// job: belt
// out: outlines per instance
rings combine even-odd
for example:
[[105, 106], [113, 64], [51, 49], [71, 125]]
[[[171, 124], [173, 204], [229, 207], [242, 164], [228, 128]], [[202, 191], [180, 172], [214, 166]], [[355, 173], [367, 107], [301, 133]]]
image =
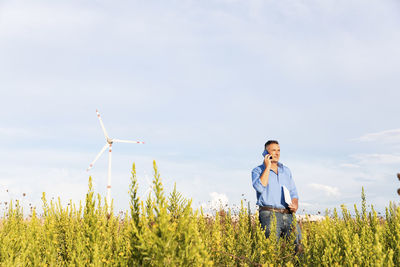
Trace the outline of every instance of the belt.
[[262, 207], [259, 207], [260, 212], [261, 210], [272, 211], [280, 213], [291, 214], [293, 213], [288, 209], [282, 209], [270, 207], [264, 206], [260, 206]]

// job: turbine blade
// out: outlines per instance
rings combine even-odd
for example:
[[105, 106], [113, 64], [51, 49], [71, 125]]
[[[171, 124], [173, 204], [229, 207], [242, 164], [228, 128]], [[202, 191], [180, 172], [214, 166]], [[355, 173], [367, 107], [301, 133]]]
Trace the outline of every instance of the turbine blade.
[[146, 181], [148, 184], [149, 188], [152, 188], [152, 184], [153, 185], [151, 181], [150, 181], [146, 172], [145, 170], [144, 174], [145, 172], [145, 177]]
[[93, 161], [92, 162], [87, 169], [88, 172], [91, 168], [92, 168], [94, 164], [105, 150], [106, 150], [109, 145], [107, 144], [106, 144], [97, 155]]
[[144, 144], [144, 142], [140, 141], [131, 141], [127, 140], [113, 139], [113, 142], [126, 143], [133, 143], [140, 144]]
[[151, 188], [148, 188], [140, 197], [139, 195], [139, 199], [145, 198], [146, 197], [146, 193], [147, 195], [150, 191], [151, 193]]
[[107, 140], [109, 137], [107, 133], [106, 130], [102, 121], [102, 119], [100, 115], [100, 114], [96, 108], [96, 112], [102, 128], [104, 134]]

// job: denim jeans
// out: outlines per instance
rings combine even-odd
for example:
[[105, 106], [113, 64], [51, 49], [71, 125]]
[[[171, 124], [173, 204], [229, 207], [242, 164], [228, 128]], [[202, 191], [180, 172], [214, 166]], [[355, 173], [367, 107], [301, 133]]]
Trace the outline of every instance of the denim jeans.
[[[286, 237], [287, 239], [290, 235], [293, 228], [292, 222], [293, 220], [293, 214], [287, 214], [275, 212], [276, 222], [276, 235], [278, 239], [282, 236]], [[267, 239], [270, 235], [270, 227], [271, 221], [273, 218], [273, 211], [261, 210], [259, 212], [259, 219], [262, 227], [265, 231], [265, 235]], [[298, 224], [296, 224], [296, 235], [295, 244], [300, 244], [301, 236], [301, 232], [300, 228]]]

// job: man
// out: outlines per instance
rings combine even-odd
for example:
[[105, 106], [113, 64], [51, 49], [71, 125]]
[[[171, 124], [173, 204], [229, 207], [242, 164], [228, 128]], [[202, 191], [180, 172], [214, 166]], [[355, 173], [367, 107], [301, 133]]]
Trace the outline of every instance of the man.
[[[280, 154], [280, 147], [278, 141], [274, 140], [269, 140], [265, 145], [263, 154], [264, 158], [263, 164], [253, 169], [252, 174], [252, 182], [253, 186], [256, 191], [257, 200], [257, 204], [259, 207], [259, 218], [262, 228], [265, 229], [265, 234], [268, 239], [270, 232], [270, 224], [274, 212], [275, 214], [277, 225], [276, 234], [278, 238], [282, 235], [286, 237], [290, 236], [293, 227], [292, 223], [294, 215], [298, 208], [298, 199], [299, 199], [296, 187], [289, 168], [279, 162]], [[289, 206], [285, 201], [284, 187], [286, 187], [290, 193], [291, 203]], [[297, 224], [296, 245], [296, 250], [297, 250], [301, 237], [300, 229]]]

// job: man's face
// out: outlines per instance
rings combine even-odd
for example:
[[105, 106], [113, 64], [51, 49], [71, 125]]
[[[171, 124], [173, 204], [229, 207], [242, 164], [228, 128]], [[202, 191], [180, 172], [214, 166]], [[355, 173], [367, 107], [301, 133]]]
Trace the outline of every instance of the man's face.
[[271, 161], [274, 162], [278, 162], [280, 157], [280, 146], [277, 144], [271, 144], [267, 146], [267, 150], [268, 152], [272, 157]]

